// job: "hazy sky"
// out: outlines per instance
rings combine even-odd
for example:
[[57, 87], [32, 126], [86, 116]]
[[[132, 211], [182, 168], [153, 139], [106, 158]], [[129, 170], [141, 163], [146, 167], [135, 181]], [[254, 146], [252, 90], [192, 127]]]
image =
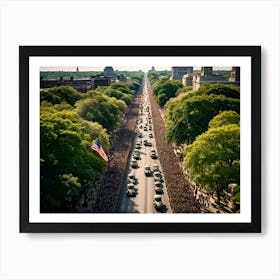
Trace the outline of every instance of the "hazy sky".
[[[76, 71], [77, 67], [77, 66], [45, 66], [47, 67], [41, 66], [39, 71]], [[112, 66], [114, 70], [125, 71], [123, 70], [132, 71], [136, 71], [141, 70], [145, 72], [146, 72], [151, 69], [152, 66]], [[79, 67], [79, 71], [103, 71], [105, 66], [78, 66]], [[156, 70], [160, 71], [161, 70], [171, 70], [171, 66], [154, 66]], [[227, 70], [231, 70], [231, 67], [224, 67], [220, 66], [222, 67], [213, 67], [214, 70], [218, 69]], [[199, 70], [201, 66], [194, 66], [194, 70]]]

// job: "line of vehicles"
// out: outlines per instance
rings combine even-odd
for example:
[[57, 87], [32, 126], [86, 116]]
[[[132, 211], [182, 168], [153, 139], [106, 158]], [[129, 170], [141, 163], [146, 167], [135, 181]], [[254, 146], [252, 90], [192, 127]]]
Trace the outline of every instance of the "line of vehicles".
[[[154, 138], [153, 131], [153, 125], [152, 120], [151, 109], [149, 101], [148, 94], [144, 92], [142, 96], [141, 101], [139, 108], [139, 112], [136, 131], [137, 134], [134, 149], [130, 163], [130, 172], [127, 177], [127, 189], [126, 193], [128, 197], [133, 197], [137, 196], [138, 191], [136, 187], [139, 183], [137, 178], [132, 170], [137, 168], [142, 167], [145, 177], [153, 177], [153, 188], [154, 192], [153, 199], [153, 206], [157, 212], [161, 212], [164, 206], [162, 199], [162, 196], [164, 192], [163, 187], [164, 179], [158, 163], [157, 162], [158, 157], [154, 142], [152, 139]], [[148, 161], [151, 164], [145, 164], [143, 168], [143, 162], [139, 164], [143, 157], [141, 156], [150, 157], [150, 159], [145, 158], [145, 163]], [[146, 146], [145, 153], [141, 152], [144, 148]], [[142, 188], [146, 186], [138, 186]]]

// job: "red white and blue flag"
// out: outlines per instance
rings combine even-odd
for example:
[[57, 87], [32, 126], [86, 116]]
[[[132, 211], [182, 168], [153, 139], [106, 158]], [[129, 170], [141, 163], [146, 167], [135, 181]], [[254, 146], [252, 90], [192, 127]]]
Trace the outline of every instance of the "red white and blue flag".
[[98, 138], [95, 143], [91, 146], [91, 149], [95, 151], [106, 161], [108, 161], [108, 157], [104, 151], [100, 143], [100, 141]]

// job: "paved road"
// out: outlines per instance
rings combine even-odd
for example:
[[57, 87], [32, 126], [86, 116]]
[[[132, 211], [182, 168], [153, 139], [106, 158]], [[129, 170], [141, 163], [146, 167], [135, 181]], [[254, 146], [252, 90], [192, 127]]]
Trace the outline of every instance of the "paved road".
[[[171, 213], [171, 209], [167, 192], [164, 182], [164, 175], [160, 163], [158, 159], [152, 159], [150, 154], [151, 150], [155, 150], [157, 155], [156, 141], [155, 143], [153, 130], [152, 113], [150, 107], [150, 103], [147, 85], [147, 78], [145, 75], [138, 118], [137, 128], [136, 129], [137, 135], [134, 142], [133, 149], [130, 161], [133, 160], [132, 156], [135, 150], [139, 150], [141, 159], [137, 160], [138, 167], [136, 168], [129, 167], [127, 174], [133, 174], [137, 180], [137, 184], [135, 186], [136, 193], [135, 197], [128, 197], [126, 193], [127, 187], [127, 183], [123, 186], [123, 190], [119, 201], [118, 212], [121, 213]], [[155, 181], [153, 175], [147, 177], [144, 172], [145, 166], [149, 166], [152, 170], [154, 164], [158, 165], [163, 177], [163, 192], [162, 196], [163, 208], [161, 211], [157, 211], [153, 205], [153, 201], [155, 193], [154, 186]], [[142, 142], [141, 149], [136, 149], [136, 143]], [[144, 146], [144, 139], [151, 143], [151, 146]], [[146, 125], [147, 131], [143, 130]], [[151, 130], [148, 129], [151, 124]], [[138, 136], [142, 133], [142, 137]], [[151, 133], [153, 137], [149, 137]]]

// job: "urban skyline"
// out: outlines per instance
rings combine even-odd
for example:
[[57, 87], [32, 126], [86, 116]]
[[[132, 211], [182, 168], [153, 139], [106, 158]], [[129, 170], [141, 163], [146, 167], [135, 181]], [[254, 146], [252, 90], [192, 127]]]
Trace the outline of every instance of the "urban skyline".
[[[77, 68], [78, 67], [80, 72], [93, 71], [103, 71], [105, 66], [81, 66], [77, 65], [79, 66], [43, 66], [40, 67], [40, 71], [44, 72], [45, 71], [61, 71], [72, 72], [76, 72]], [[124, 71], [137, 71], [142, 70], [143, 72], [147, 72], [151, 69], [153, 65], [151, 66], [111, 66], [115, 69], [113, 70]], [[156, 71], [162, 71], [166, 70], [171, 71], [171, 66], [154, 66]], [[232, 66], [215, 66], [214, 65], [213, 70], [229, 70], [229, 72], [232, 68]], [[200, 70], [202, 66], [193, 66], [194, 70]]]

